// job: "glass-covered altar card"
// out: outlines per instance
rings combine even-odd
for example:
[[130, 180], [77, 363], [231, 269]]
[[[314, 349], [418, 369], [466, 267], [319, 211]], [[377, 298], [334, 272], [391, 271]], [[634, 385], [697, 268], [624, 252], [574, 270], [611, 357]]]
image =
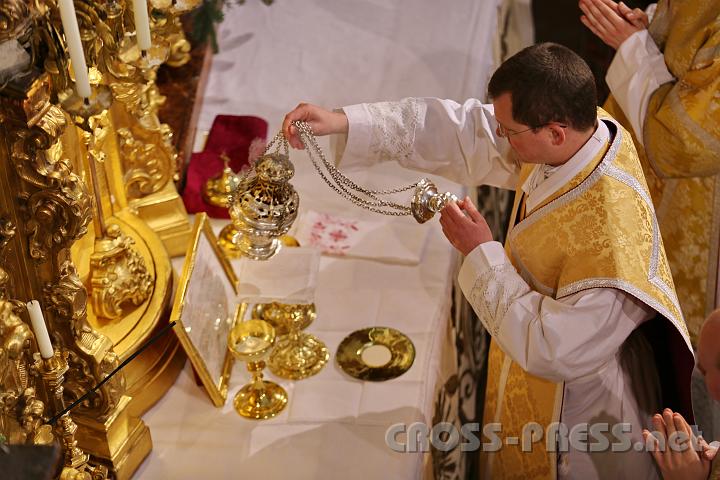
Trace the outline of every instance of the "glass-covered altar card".
[[206, 214], [202, 213], [196, 216], [192, 240], [187, 252], [181, 278], [176, 294], [171, 320], [176, 321], [175, 330], [182, 345], [215, 406], [223, 406], [227, 397], [227, 387], [234, 360], [227, 347], [228, 335], [236, 314], [237, 302], [237, 278], [229, 262], [218, 246]]

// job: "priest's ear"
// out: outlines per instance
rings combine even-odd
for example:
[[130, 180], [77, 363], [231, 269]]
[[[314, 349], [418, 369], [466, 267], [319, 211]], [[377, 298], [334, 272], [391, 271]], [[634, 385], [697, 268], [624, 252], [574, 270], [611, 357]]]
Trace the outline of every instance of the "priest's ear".
[[559, 146], [563, 144], [566, 140], [567, 133], [566, 131], [568, 127], [564, 125], [556, 123], [551, 123], [546, 126], [551, 137], [551, 141], [554, 146]]

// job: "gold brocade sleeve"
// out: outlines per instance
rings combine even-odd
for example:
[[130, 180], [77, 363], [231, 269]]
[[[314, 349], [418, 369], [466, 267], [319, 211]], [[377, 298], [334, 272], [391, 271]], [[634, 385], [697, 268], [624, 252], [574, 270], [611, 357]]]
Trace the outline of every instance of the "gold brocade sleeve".
[[708, 176], [720, 173], [720, 18], [710, 23], [703, 29], [693, 33], [705, 38], [686, 71], [680, 74], [671, 67], [673, 62], [669, 62], [671, 72], [680, 78], [675, 82], [663, 85], [654, 92], [649, 104], [644, 127], [644, 142], [647, 154], [654, 171], [661, 177], [687, 177]]

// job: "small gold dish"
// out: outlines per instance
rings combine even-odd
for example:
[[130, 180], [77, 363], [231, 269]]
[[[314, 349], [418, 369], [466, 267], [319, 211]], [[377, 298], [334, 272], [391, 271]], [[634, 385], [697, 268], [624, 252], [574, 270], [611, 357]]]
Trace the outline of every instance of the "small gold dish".
[[415, 349], [411, 340], [405, 335], [397, 330], [387, 327], [370, 327], [353, 332], [344, 339], [338, 347], [336, 357], [338, 363], [344, 372], [353, 377], [361, 380], [376, 381], [383, 381], [395, 378], [403, 374], [412, 366], [415, 356]]

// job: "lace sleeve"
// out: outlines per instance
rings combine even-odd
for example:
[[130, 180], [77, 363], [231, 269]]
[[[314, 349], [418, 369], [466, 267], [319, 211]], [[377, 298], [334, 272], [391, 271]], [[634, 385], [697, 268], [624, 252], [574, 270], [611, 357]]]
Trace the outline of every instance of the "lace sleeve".
[[368, 110], [371, 117], [371, 128], [370, 153], [382, 161], [408, 159], [412, 156], [416, 130], [418, 125], [418, 120], [420, 116], [419, 105], [415, 98], [408, 98], [395, 102], [384, 102], [368, 104]]
[[499, 264], [491, 267], [483, 271], [476, 279], [468, 295], [468, 299], [479, 318], [490, 334], [494, 337], [498, 335], [500, 327], [506, 316], [513, 301], [530, 290], [528, 286], [517, 273], [511, 264]]

